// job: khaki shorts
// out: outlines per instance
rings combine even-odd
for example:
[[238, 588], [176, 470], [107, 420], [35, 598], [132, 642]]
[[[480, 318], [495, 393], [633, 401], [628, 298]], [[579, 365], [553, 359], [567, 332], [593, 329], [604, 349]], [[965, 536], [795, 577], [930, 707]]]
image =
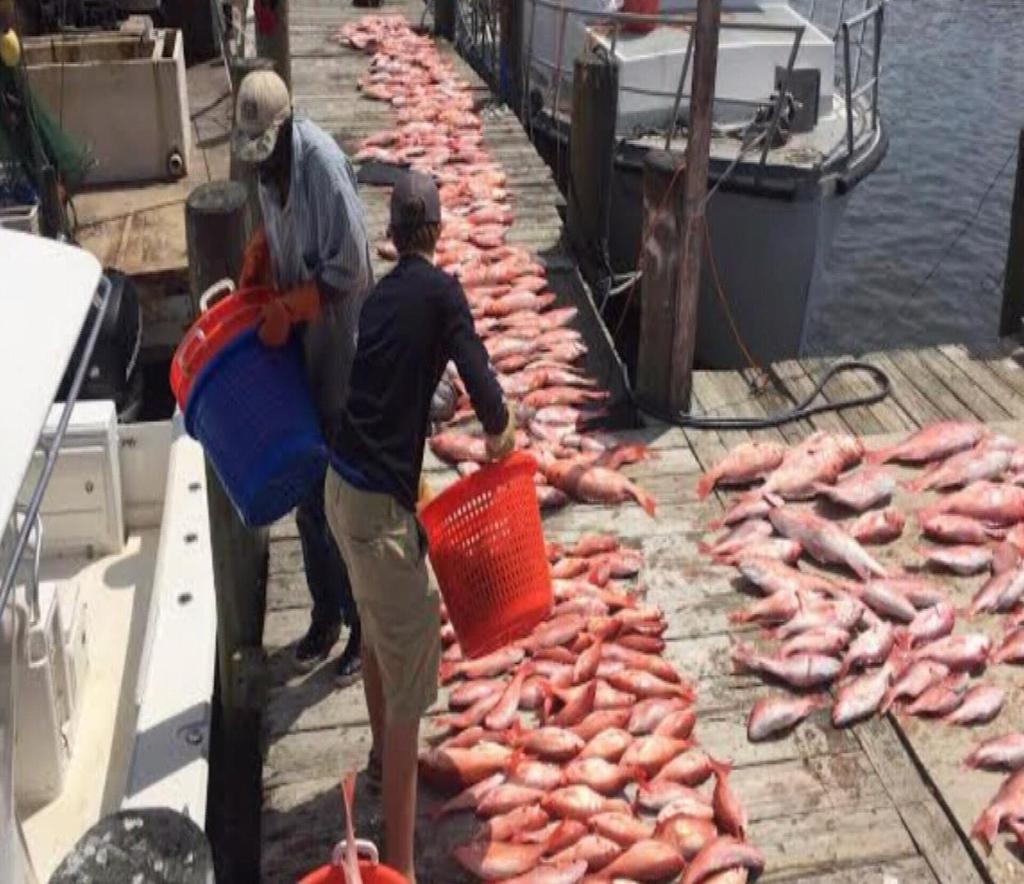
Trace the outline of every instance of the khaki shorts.
[[350, 485], [332, 469], [328, 469], [325, 481], [325, 508], [328, 522], [347, 566], [362, 626], [363, 641], [376, 658], [381, 674], [388, 719], [418, 720], [436, 700], [440, 651], [440, 602], [437, 588], [430, 583], [425, 559], [426, 541], [416, 516], [402, 507], [391, 495], [362, 491]]

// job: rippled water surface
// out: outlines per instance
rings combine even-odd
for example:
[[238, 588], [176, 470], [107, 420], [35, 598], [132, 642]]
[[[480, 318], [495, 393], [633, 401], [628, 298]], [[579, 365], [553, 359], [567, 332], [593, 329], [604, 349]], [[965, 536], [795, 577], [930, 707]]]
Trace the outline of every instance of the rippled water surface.
[[[1001, 300], [1018, 132], [1024, 123], [1024, 0], [892, 0], [887, 8], [882, 105], [891, 140], [889, 152], [881, 167], [854, 191], [830, 256], [831, 287], [811, 319], [810, 348], [819, 352], [847, 352], [948, 341], [979, 341], [995, 337]], [[953, 248], [949, 244], [969, 219], [1003, 164], [1007, 163], [972, 224]], [[827, 20], [828, 0], [819, 0], [815, 20]], [[946, 257], [927, 284], [914, 294], [939, 258]]]

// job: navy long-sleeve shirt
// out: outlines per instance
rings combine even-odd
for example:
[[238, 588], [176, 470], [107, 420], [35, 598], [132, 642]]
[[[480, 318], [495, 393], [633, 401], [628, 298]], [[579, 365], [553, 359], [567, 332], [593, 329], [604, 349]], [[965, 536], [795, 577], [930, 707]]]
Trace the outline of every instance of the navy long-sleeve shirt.
[[390, 273], [381, 279], [363, 305], [347, 403], [331, 439], [334, 464], [345, 478], [363, 489], [391, 493], [406, 509], [415, 510], [432, 396], [449, 360], [455, 362], [485, 432], [493, 435], [502, 432], [508, 417], [501, 390], [478, 335], [460, 282], [418, 256], [404, 256]]

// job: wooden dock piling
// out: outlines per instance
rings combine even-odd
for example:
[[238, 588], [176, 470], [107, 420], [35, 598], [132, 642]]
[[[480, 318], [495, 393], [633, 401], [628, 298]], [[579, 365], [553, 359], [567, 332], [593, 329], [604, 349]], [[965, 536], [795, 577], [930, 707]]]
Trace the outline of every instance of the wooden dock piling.
[[518, 117], [522, 116], [523, 106], [522, 34], [523, 30], [523, 0], [503, 0], [499, 8], [500, 70], [500, 81], [503, 99]]
[[[262, 637], [265, 606], [268, 535], [266, 529], [250, 529], [243, 524], [207, 458], [206, 471], [217, 610], [217, 680], [219, 688], [219, 739], [214, 748], [221, 766], [216, 775], [227, 787], [219, 797], [214, 815], [224, 830], [218, 836], [233, 847], [228, 851], [232, 872], [225, 880], [255, 880], [258, 873], [258, 848], [250, 843], [258, 838], [260, 818], [258, 784], [251, 773], [259, 768], [259, 726], [263, 664]], [[192, 306], [198, 315], [198, 301], [204, 290], [226, 276], [237, 280], [248, 235], [246, 189], [240, 182], [224, 181], [199, 186], [186, 200], [186, 226]]]
[[434, 0], [434, 34], [451, 42], [455, 39], [456, 0]]
[[262, 28], [257, 20], [256, 33], [256, 56], [272, 59], [274, 68], [291, 90], [292, 84], [289, 20], [289, 0], [257, 0], [257, 4], [263, 3], [263, 8], [270, 11], [266, 18], [269, 25]]
[[643, 217], [644, 240], [640, 266], [640, 344], [638, 350], [636, 378], [636, 393], [640, 406], [655, 413], [666, 414], [672, 410], [673, 379], [678, 367], [673, 364], [673, 319], [677, 313], [677, 299], [679, 295], [680, 250], [685, 224], [684, 194], [685, 162], [681, 154], [664, 151], [650, 151], [645, 158], [643, 185], [644, 200]]
[[569, 148], [569, 184], [566, 228], [576, 257], [588, 278], [599, 278], [607, 275], [607, 247], [617, 112], [618, 80], [618, 65], [592, 54], [583, 54], [574, 61], [571, 129]]
[[698, 4], [694, 44], [694, 61], [685, 175], [685, 226], [683, 235], [672, 343], [672, 385], [670, 396], [673, 412], [688, 411], [690, 407], [693, 366], [703, 250], [705, 238], [705, 203], [709, 166], [709, 157], [721, 13], [721, 0], [707, 0]]

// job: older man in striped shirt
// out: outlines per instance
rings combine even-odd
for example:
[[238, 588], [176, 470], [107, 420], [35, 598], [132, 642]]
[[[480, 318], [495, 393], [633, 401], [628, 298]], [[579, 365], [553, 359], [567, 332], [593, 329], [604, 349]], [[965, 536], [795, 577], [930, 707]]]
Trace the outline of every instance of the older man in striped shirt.
[[[346, 398], [361, 307], [373, 284], [364, 214], [351, 164], [333, 138], [309, 121], [294, 115], [286, 84], [271, 70], [249, 73], [239, 87], [232, 147], [240, 160], [256, 164], [263, 225], [247, 249], [239, 281], [240, 287], [271, 284], [281, 292], [264, 310], [259, 332], [265, 344], [278, 347], [287, 341], [293, 325], [302, 323], [307, 371], [326, 437], [334, 436]], [[296, 515], [313, 609], [310, 629], [297, 645], [294, 657], [301, 668], [310, 668], [326, 658], [339, 637], [342, 621], [350, 626], [349, 640], [338, 664], [337, 676], [344, 680], [359, 671], [361, 631], [346, 569], [327, 524], [324, 509], [323, 483], [319, 483], [311, 497], [298, 507]]]

